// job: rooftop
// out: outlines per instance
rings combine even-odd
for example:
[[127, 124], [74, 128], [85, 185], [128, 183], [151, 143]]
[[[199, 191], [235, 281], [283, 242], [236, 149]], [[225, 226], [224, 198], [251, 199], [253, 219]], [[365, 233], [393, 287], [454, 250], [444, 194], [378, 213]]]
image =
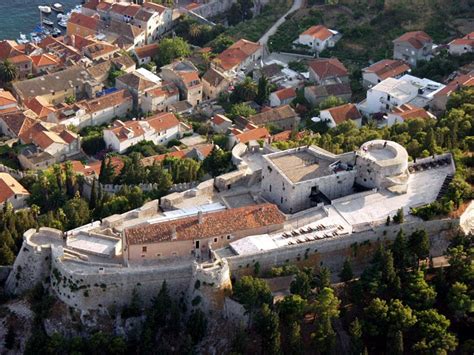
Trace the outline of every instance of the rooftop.
[[309, 180], [328, 175], [329, 173], [328, 166], [334, 162], [330, 157], [324, 158], [317, 156], [308, 148], [304, 148], [300, 149], [298, 148], [286, 151], [282, 153], [271, 154], [267, 156], [269, 160], [271, 160], [292, 183], [296, 183]]

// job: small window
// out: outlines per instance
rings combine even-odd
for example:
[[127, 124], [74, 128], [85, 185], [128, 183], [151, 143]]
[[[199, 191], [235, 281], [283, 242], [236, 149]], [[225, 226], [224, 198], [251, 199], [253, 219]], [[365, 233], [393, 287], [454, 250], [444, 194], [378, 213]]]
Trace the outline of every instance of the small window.
[[218, 239], [219, 238], [214, 238], [214, 243], [217, 243]]
[[229, 235], [227, 235], [227, 240], [230, 240], [231, 238], [231, 236]]
[[147, 246], [143, 246], [142, 248], [142, 252], [146, 253], [147, 251]]

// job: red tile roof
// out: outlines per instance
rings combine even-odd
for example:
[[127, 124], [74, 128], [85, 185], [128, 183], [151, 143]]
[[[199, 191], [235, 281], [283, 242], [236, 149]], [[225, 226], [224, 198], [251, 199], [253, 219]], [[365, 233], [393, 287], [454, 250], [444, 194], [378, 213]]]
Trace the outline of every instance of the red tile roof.
[[154, 43], [140, 47], [135, 48], [135, 52], [138, 58], [142, 58], [141, 59], [149, 57], [151, 58], [155, 57], [158, 53], [159, 46], [155, 43]]
[[318, 39], [322, 41], [326, 40], [332, 36], [333, 34], [328, 28], [322, 25], [317, 25], [309, 28], [300, 35], [308, 35], [314, 38]]
[[2, 204], [10, 198], [17, 194], [23, 194], [25, 195], [29, 193], [21, 184], [8, 173], [0, 173], [0, 204]]
[[99, 17], [93, 16], [87, 16], [81, 13], [75, 12], [73, 12], [69, 20], [69, 23], [85, 28], [95, 31], [97, 31], [99, 27], [100, 21]]
[[31, 56], [34, 66], [38, 67], [39, 68], [47, 66], [58, 65], [60, 64], [61, 60], [56, 56], [52, 54], [44, 53], [46, 54], [35, 55], [37, 56]]
[[39, 119], [44, 120], [47, 118], [50, 113], [55, 112], [55, 110], [53, 106], [45, 99], [42, 97], [38, 96], [33, 98], [32, 98], [24, 102], [24, 105], [31, 110], [37, 115]]
[[346, 76], [348, 75], [348, 71], [344, 65], [336, 58], [330, 58], [326, 59], [317, 59], [310, 62], [309, 65], [310, 69], [314, 71], [318, 76], [321, 80], [326, 78]]
[[249, 206], [221, 211], [204, 213], [200, 224], [198, 215], [152, 224], [133, 227], [125, 229], [125, 234], [126, 242], [130, 245], [135, 245], [173, 241], [175, 236], [177, 241], [200, 239], [232, 234], [238, 232], [243, 233], [262, 228], [283, 224], [285, 220], [284, 216], [278, 209], [276, 205], [267, 203], [253, 206]]
[[12, 105], [17, 103], [17, 101], [13, 95], [8, 91], [6, 91], [2, 89], [0, 89], [0, 108], [4, 106]]
[[252, 129], [236, 135], [235, 138], [241, 143], [247, 143], [252, 140], [264, 139], [270, 137], [270, 134], [266, 127], [262, 127], [260, 128]]
[[291, 87], [290, 88], [286, 88], [279, 90], [273, 93], [279, 98], [280, 101], [283, 101], [291, 98], [295, 98], [296, 96], [296, 92], [295, 88]]
[[241, 39], [235, 43], [220, 54], [216, 57], [217, 61], [217, 64], [225, 70], [229, 70], [239, 65], [247, 58], [252, 55], [256, 52], [263, 47], [259, 44], [243, 39]]
[[213, 124], [218, 125], [220, 125], [224, 123], [231, 123], [231, 120], [224, 115], [218, 114], [216, 114], [211, 120]]
[[446, 85], [443, 89], [439, 91], [434, 95], [435, 97], [448, 96], [453, 92], [459, 90], [459, 88], [463, 87], [467, 87], [474, 86], [474, 73], [468, 73], [470, 74], [461, 75], [457, 77]]
[[165, 112], [164, 113], [160, 113], [151, 117], [146, 120], [147, 123], [158, 132], [164, 131], [171, 128], [178, 126], [180, 122], [179, 121], [173, 113]]
[[410, 67], [404, 62], [400, 60], [385, 59], [371, 65], [363, 70], [364, 72], [373, 73], [383, 80], [390, 77], [396, 77], [400, 75], [409, 71]]
[[0, 120], [3, 120], [6, 125], [13, 133], [16, 137], [20, 136], [24, 132], [30, 129], [37, 121], [31, 116], [35, 115], [30, 111], [26, 112], [16, 111], [17, 112], [8, 113], [0, 116]]
[[336, 124], [339, 124], [347, 120], [352, 120], [361, 119], [362, 115], [354, 104], [348, 103], [350, 104], [347, 104], [331, 108], [327, 110], [331, 115]]
[[403, 119], [416, 118], [421, 118], [428, 119], [433, 117], [425, 110], [425, 109], [411, 105], [407, 104], [403, 104], [402, 106], [396, 107], [391, 112], [399, 116]]
[[129, 91], [124, 89], [102, 96], [101, 97], [78, 103], [86, 108], [88, 112], [97, 112], [103, 110], [107, 108], [116, 106], [121, 105], [127, 101], [132, 103], [133, 99]]
[[432, 42], [432, 38], [429, 35], [422, 31], [412, 31], [404, 34], [393, 41], [393, 42], [397, 43], [398, 42], [407, 42], [411, 44], [414, 48], [419, 49], [423, 47], [426, 43]]

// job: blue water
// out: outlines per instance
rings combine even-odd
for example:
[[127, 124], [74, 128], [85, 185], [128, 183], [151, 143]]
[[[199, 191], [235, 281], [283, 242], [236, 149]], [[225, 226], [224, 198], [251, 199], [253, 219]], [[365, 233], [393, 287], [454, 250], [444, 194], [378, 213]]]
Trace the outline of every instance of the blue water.
[[[49, 5], [55, 2], [60, 2], [64, 7], [66, 12], [72, 9], [76, 5], [80, 4], [82, 0], [0, 0], [0, 39], [18, 39], [20, 32], [27, 34], [33, 31], [35, 27], [40, 21], [40, 14], [38, 8], [39, 5]], [[56, 12], [52, 11], [52, 13], [47, 17], [57, 24]]]

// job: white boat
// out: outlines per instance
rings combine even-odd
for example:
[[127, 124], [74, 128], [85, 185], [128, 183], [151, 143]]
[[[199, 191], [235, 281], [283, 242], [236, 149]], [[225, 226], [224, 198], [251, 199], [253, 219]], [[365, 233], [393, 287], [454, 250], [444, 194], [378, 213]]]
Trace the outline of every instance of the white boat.
[[28, 40], [25, 34], [21, 33], [20, 32], [20, 37], [21, 38], [17, 39], [17, 43], [22, 44], [26, 44], [30, 42], [30, 40]]
[[48, 19], [43, 19], [42, 22], [44, 25], [50, 26], [54, 26], [54, 22]]
[[38, 6], [38, 8], [42, 13], [49, 14], [51, 13], [51, 8], [48, 6], [44, 5], [42, 6]]
[[62, 20], [58, 22], [58, 26], [65, 28], [67, 28], [67, 22], [66, 20]]
[[64, 13], [64, 8], [62, 4], [60, 3], [55, 3], [51, 5], [52, 10], [58, 12], [62, 13], [63, 11]]

